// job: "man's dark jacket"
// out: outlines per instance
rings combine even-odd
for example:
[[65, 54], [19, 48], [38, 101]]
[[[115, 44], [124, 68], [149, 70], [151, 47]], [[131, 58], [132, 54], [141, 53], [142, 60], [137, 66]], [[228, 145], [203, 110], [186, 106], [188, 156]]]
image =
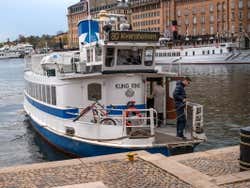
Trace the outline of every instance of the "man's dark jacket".
[[176, 108], [178, 108], [182, 106], [185, 106], [185, 102], [183, 101], [186, 97], [185, 86], [182, 82], [183, 81], [177, 81], [175, 90], [173, 94], [173, 95], [175, 102]]

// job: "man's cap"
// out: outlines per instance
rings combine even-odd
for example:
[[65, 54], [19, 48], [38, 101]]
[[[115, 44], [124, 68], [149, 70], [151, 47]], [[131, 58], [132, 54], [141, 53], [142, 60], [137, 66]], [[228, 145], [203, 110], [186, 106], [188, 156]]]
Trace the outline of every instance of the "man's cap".
[[190, 82], [192, 81], [190, 77], [186, 76], [185, 78], [184, 76], [184, 80], [186, 80]]

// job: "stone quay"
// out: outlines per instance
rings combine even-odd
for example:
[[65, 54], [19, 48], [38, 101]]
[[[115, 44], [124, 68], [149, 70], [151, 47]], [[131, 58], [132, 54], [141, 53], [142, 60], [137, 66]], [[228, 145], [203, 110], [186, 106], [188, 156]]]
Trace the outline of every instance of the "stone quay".
[[128, 160], [128, 153], [124, 153], [102, 156], [87, 158], [83, 158], [54, 162], [50, 162], [12, 167], [0, 169], [0, 188], [7, 188], [78, 188], [82, 187], [87, 188], [141, 188], [141, 187], [154, 188], [242, 188], [250, 187], [250, 171], [240, 172], [239, 157], [239, 146], [234, 146], [220, 149], [181, 155], [166, 157], [160, 154], [151, 154], [144, 151], [140, 151], [136, 152], [134, 161]]

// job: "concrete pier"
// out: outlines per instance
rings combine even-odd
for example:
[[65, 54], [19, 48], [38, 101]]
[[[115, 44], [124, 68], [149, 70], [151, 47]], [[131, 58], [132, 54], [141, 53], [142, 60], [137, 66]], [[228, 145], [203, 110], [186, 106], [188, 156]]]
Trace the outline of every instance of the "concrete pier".
[[144, 151], [138, 151], [134, 162], [132, 162], [127, 159], [126, 153], [117, 154], [111, 155], [77, 159], [55, 162], [44, 163], [20, 166], [0, 169], [0, 188], [43, 188], [47, 187], [60, 188], [77, 188], [81, 187], [88, 188], [104, 188], [151, 187], [161, 188], [165, 187], [176, 188], [214, 188], [218, 187], [225, 188], [243, 188], [250, 187], [250, 171], [239, 172], [239, 146], [227, 148], [181, 155], [170, 157], [166, 157], [160, 154], [150, 154]]

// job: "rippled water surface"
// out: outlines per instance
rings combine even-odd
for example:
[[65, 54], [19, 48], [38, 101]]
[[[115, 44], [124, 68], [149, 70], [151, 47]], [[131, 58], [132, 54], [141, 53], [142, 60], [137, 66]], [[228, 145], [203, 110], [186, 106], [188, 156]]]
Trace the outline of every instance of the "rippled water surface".
[[[250, 64], [242, 65], [231, 65], [182, 65], [181, 70], [182, 74], [189, 75], [192, 79], [191, 85], [186, 90], [190, 101], [204, 105], [204, 122], [208, 139], [206, 143], [199, 145], [196, 149], [197, 151], [239, 144], [239, 131], [241, 127], [250, 126]], [[180, 67], [172, 67], [172, 70], [178, 72]], [[167, 71], [169, 67], [165, 66]]]
[[52, 160], [63, 159], [67, 157], [51, 148], [47, 143], [46, 143], [36, 134], [34, 132], [29, 125], [25, 120], [25, 115], [22, 104], [23, 100], [23, 96], [24, 82], [23, 76], [24, 64], [23, 59], [13, 59], [9, 60], [0, 60], [0, 145], [0, 167], [11, 166], [30, 163]]
[[[198, 151], [239, 144], [239, 128], [246, 126], [250, 126], [250, 65], [188, 65], [180, 67], [183, 73], [191, 76], [193, 80], [191, 86], [187, 90], [188, 97], [190, 101], [199, 103], [204, 105], [204, 117], [206, 130], [208, 138], [208, 142], [200, 145], [195, 149]], [[0, 167], [4, 167], [44, 161], [66, 159], [67, 157], [52, 148], [36, 134], [25, 120], [25, 115], [22, 108], [24, 81], [23, 76], [24, 63], [22, 59], [13, 59], [11, 60], [0, 60], [0, 144]], [[179, 67], [171, 67], [176, 71]], [[166, 66], [163, 68], [167, 69], [170, 67]]]

